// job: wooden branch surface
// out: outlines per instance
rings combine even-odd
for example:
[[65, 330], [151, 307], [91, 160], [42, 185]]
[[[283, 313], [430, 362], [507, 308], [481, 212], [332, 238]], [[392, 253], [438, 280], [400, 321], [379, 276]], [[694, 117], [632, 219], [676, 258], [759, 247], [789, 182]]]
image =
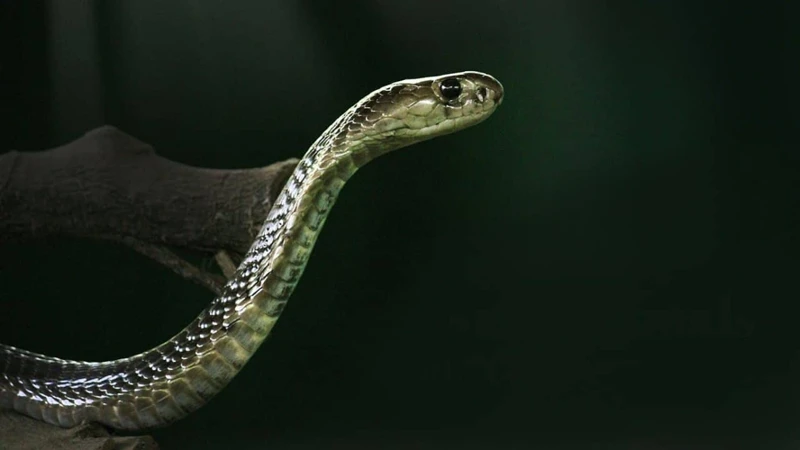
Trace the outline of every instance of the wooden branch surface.
[[42, 449], [57, 450], [158, 450], [158, 446], [151, 436], [114, 436], [98, 424], [82, 425], [69, 429], [59, 428], [30, 418], [12, 411], [0, 411], [0, 448], [7, 450], [38, 450]]
[[141, 242], [214, 252], [225, 249], [242, 255], [248, 249], [275, 198], [298, 161], [293, 159], [254, 169], [224, 170], [192, 167], [158, 156], [150, 146], [109, 125], [91, 131], [75, 141], [61, 147], [39, 152], [11, 152], [0, 155], [0, 244], [9, 241], [60, 235], [115, 239], [133, 238]]

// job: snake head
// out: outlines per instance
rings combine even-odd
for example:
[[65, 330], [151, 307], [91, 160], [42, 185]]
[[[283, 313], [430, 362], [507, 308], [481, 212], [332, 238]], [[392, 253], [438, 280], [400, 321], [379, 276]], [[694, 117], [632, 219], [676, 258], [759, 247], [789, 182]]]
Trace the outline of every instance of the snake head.
[[414, 143], [455, 132], [479, 123], [489, 117], [502, 102], [504, 91], [502, 85], [492, 76], [478, 72], [462, 72], [445, 75], [400, 81], [386, 86], [371, 93], [360, 101], [343, 117], [342, 128], [337, 148], [347, 148], [359, 166], [379, 155]]

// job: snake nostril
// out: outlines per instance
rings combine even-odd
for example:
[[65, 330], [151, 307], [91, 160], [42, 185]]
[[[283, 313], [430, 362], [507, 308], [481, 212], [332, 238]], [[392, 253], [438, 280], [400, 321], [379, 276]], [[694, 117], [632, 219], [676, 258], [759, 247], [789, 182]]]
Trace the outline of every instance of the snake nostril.
[[481, 87], [477, 89], [476, 94], [478, 101], [483, 102], [487, 97], [487, 90], [485, 87]]

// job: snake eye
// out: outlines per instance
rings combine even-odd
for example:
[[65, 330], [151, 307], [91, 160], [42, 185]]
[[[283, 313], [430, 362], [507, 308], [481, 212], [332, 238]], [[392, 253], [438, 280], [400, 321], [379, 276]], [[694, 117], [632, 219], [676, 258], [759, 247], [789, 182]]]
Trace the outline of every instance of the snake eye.
[[443, 97], [448, 100], [452, 100], [457, 98], [461, 94], [462, 90], [461, 84], [458, 79], [454, 78], [447, 78], [440, 83], [440, 90]]

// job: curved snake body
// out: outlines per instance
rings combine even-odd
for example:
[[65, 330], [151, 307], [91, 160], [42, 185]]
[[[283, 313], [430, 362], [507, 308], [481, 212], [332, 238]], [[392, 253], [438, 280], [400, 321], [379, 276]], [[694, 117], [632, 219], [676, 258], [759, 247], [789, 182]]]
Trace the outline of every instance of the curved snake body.
[[502, 101], [503, 88], [493, 77], [477, 72], [461, 73], [396, 82], [372, 93], [345, 112], [319, 137], [296, 167], [273, 206], [256, 239], [221, 296], [215, 299], [182, 331], [161, 345], [134, 356], [107, 362], [84, 362], [59, 359], [0, 344], [0, 408], [14, 410], [55, 425], [69, 427], [86, 422], [98, 422], [115, 429], [138, 430], [162, 426], [181, 418], [203, 405], [234, 377], [270, 333], [302, 273], [318, 235], [343, 185], [365, 163], [386, 152], [474, 125], [488, 117]]

